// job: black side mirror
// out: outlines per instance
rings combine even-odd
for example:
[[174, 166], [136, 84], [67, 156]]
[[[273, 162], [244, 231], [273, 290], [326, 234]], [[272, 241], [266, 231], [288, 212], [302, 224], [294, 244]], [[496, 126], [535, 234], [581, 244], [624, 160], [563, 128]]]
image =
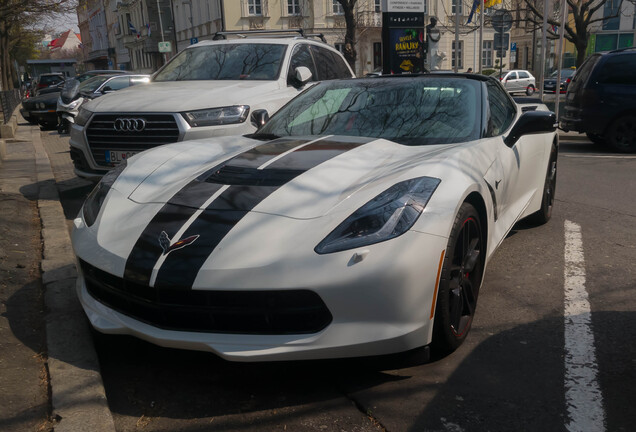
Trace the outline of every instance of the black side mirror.
[[503, 140], [508, 147], [513, 147], [514, 145], [522, 136], [530, 134], [546, 133], [556, 131], [557, 122], [555, 113], [551, 111], [528, 111], [523, 114], [514, 125], [509, 135]]
[[115, 91], [109, 86], [105, 86], [101, 91], [102, 94], [106, 94]]
[[254, 111], [253, 111], [251, 115], [251, 123], [258, 128], [259, 128], [266, 124], [269, 119], [269, 115], [266, 109], [259, 109]]

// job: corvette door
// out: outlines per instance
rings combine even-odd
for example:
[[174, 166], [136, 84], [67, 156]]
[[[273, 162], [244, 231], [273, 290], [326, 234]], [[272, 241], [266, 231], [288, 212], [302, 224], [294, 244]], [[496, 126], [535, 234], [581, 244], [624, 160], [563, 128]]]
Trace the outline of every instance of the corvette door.
[[539, 166], [543, 160], [544, 146], [536, 144], [536, 138], [531, 135], [522, 137], [511, 149], [504, 142], [504, 136], [502, 132], [509, 130], [517, 116], [517, 107], [507, 94], [494, 82], [487, 83], [489, 108], [489, 133], [498, 140], [497, 162], [489, 171], [489, 176], [486, 180], [492, 189], [491, 193], [497, 198], [497, 212], [498, 216], [495, 226], [495, 232], [502, 238], [516, 221], [527, 206], [536, 190], [539, 177], [545, 176], [545, 169]]

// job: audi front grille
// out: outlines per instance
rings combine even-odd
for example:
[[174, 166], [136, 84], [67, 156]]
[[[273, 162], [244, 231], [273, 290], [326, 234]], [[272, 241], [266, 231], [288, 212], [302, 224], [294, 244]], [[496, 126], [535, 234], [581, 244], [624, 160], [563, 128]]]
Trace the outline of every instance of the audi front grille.
[[161, 145], [177, 142], [180, 132], [173, 114], [95, 114], [89, 124], [86, 131], [86, 136], [89, 148], [96, 164], [105, 167], [110, 167], [116, 164], [107, 160], [107, 152], [119, 151], [132, 152], [138, 152]]

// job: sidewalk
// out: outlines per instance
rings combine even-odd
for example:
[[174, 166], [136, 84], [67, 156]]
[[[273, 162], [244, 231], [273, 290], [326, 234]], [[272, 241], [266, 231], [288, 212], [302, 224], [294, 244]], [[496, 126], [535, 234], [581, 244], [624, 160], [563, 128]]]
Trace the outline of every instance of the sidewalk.
[[[8, 431], [35, 430], [47, 430], [52, 426], [56, 432], [115, 431], [114, 423], [106, 399], [97, 357], [93, 345], [88, 324], [75, 293], [75, 260], [71, 247], [68, 226], [59, 198], [58, 185], [51, 169], [51, 161], [43, 145], [39, 128], [28, 124], [19, 117], [15, 138], [1, 141], [5, 157], [0, 166], [0, 191], [4, 199], [18, 201], [25, 199], [38, 202], [34, 212], [41, 222], [40, 226], [35, 225], [34, 231], [39, 230], [42, 245], [41, 256], [31, 257], [40, 263], [42, 288], [44, 292], [44, 303], [45, 347], [42, 354], [24, 342], [25, 338], [18, 334], [19, 322], [17, 318], [12, 323], [10, 314], [1, 314], [9, 317], [8, 322], [11, 331], [7, 332], [0, 320], [2, 347], [9, 346], [0, 353], [0, 370], [4, 370], [5, 358], [14, 359], [14, 352], [22, 352], [22, 357], [26, 359], [24, 348], [32, 348], [31, 357], [41, 356], [44, 365], [38, 386], [48, 378], [49, 386], [48, 409], [52, 423], [48, 424], [41, 419], [39, 428], [29, 427], [42, 412], [34, 409], [32, 397], [26, 396], [34, 391], [28, 383], [7, 383], [8, 388], [0, 388], [1, 393], [19, 391], [11, 397], [12, 406], [8, 410], [0, 404], [0, 429]], [[12, 293], [0, 290], [0, 300], [5, 303]], [[3, 212], [0, 227], [13, 223]], [[38, 250], [30, 249], [22, 253], [36, 254]], [[5, 340], [17, 341], [11, 344], [4, 344]], [[35, 368], [25, 364], [24, 370]], [[27, 216], [18, 214], [16, 219]], [[5, 385], [4, 379], [0, 384]]]

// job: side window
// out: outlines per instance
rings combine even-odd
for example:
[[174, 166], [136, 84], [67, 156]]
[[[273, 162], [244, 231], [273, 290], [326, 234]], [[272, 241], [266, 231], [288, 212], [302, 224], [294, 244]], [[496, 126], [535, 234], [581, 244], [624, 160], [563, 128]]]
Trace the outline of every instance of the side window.
[[330, 51], [324, 48], [318, 46], [312, 45], [311, 48], [314, 58], [316, 62], [318, 74], [318, 81], [336, 79], [340, 77], [334, 66], [333, 58]]
[[597, 81], [602, 84], [635, 85], [636, 85], [636, 55], [632, 54], [625, 54], [621, 55], [616, 55], [609, 58], [607, 60], [602, 66], [597, 78]]
[[517, 74], [516, 72], [512, 72], [508, 75], [507, 80], [516, 80], [517, 78]]
[[527, 72], [525, 72], [521, 71], [523, 72], [518, 72], [519, 78], [520, 79], [525, 79], [529, 78], [529, 76]]
[[130, 85], [128, 77], [118, 77], [112, 79], [105, 84], [104, 88], [110, 87], [109, 88], [113, 91], [128, 87]]
[[488, 94], [489, 112], [487, 136], [496, 136], [501, 134], [506, 130], [507, 130], [515, 118], [517, 111], [516, 107], [505, 92], [496, 82], [489, 81], [486, 83]]
[[291, 58], [287, 78], [288, 85], [289, 83], [290, 85], [295, 75], [295, 70], [297, 67], [304, 66], [308, 68], [312, 73], [312, 81], [317, 81], [318, 79], [315, 66], [309, 49], [308, 45], [304, 44], [300, 44], [295, 47]]
[[332, 57], [333, 68], [338, 78], [351, 78], [351, 73], [348, 68], [344, 59], [340, 56], [334, 52], [328, 50], [328, 54]]

